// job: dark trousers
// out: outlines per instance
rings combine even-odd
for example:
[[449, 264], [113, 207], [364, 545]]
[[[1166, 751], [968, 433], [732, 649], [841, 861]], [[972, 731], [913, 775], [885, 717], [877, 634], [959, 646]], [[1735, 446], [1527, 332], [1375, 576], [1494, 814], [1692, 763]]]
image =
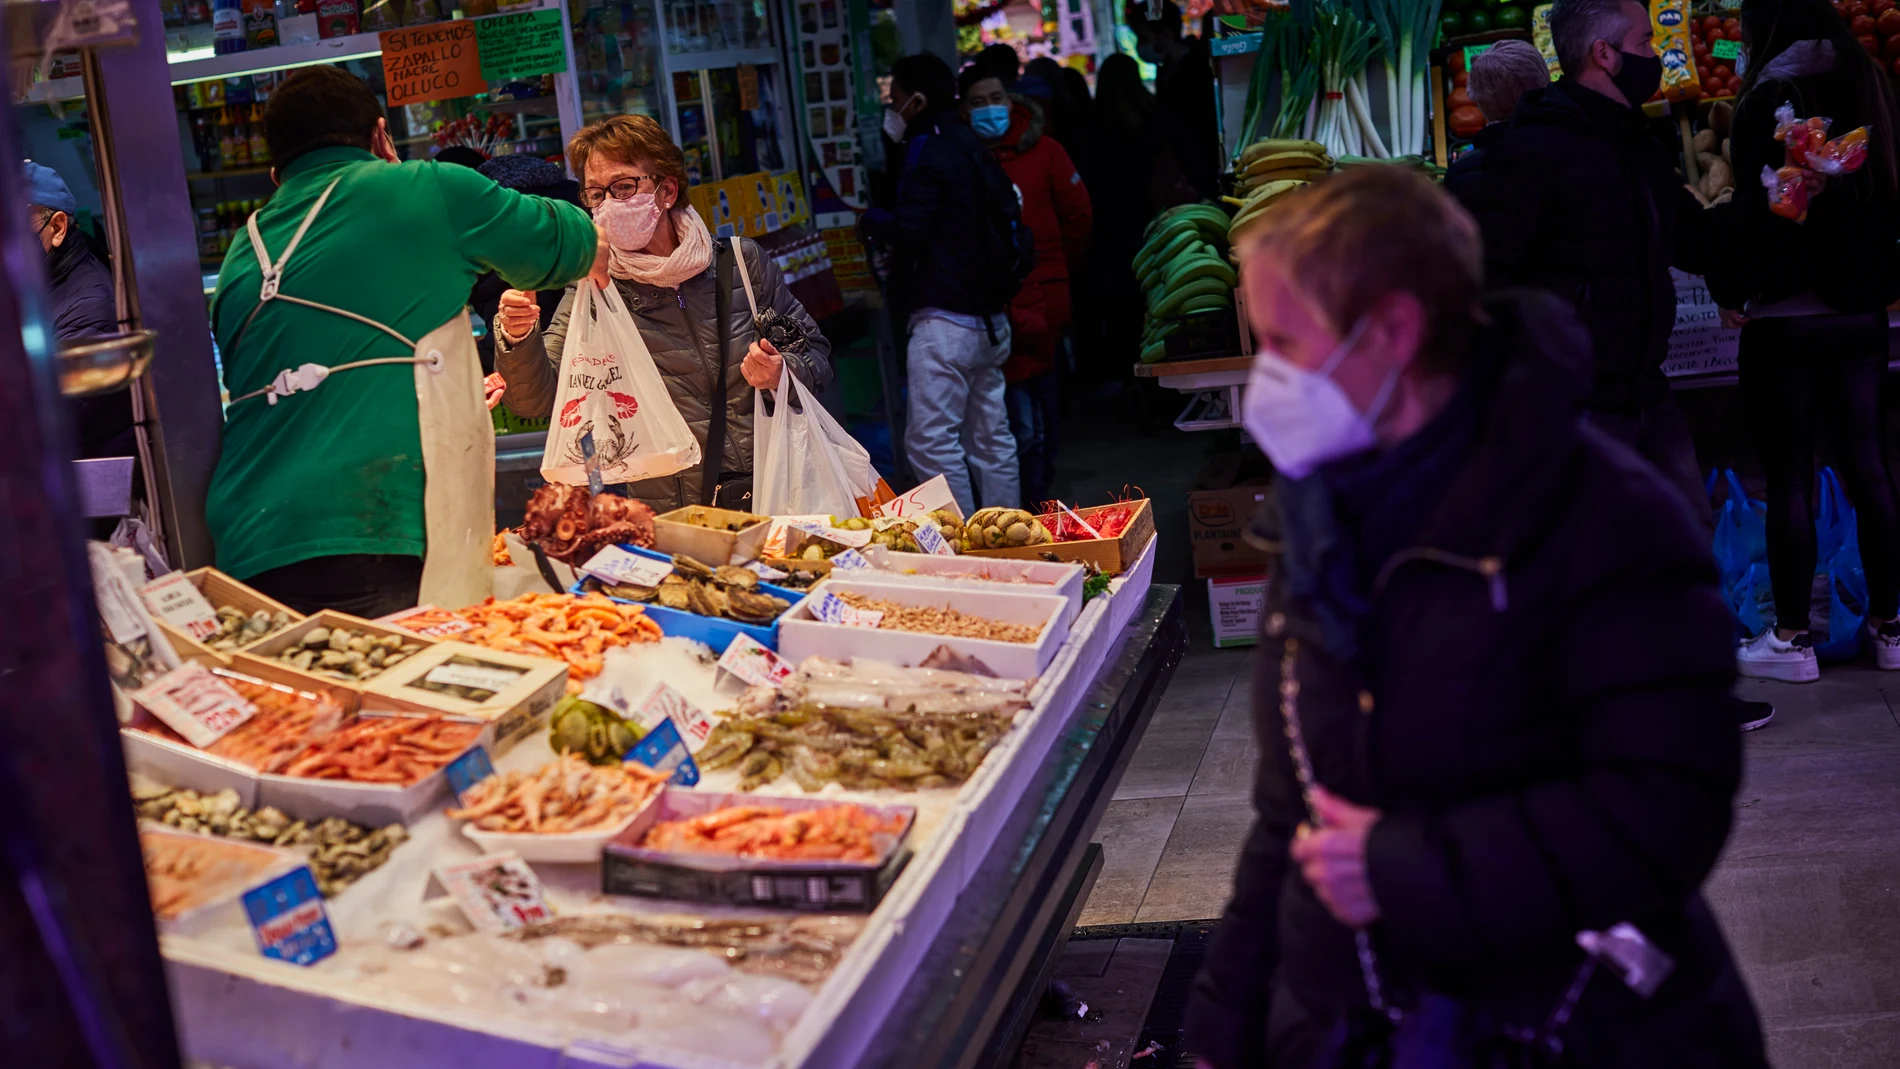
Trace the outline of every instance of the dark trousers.
[[1592, 425], [1627, 445], [1648, 461], [1681, 495], [1699, 527], [1712, 536], [1713, 525], [1709, 494], [1702, 481], [1689, 426], [1672, 396], [1664, 396], [1661, 400], [1631, 412], [1590, 411], [1586, 416]]
[[371, 619], [417, 605], [424, 560], [416, 556], [358, 554], [316, 557], [260, 573], [247, 580], [247, 584], [305, 616], [326, 609]]
[[1739, 381], [1741, 402], [1767, 483], [1767, 549], [1779, 628], [1806, 630], [1816, 560], [1814, 439], [1817, 423], [1826, 428], [1844, 487], [1855, 509], [1862, 565], [1868, 586], [1870, 617], [1891, 620], [1900, 606], [1900, 500], [1882, 450], [1880, 389], [1888, 360], [1888, 324], [1885, 310], [1874, 313], [1754, 319], [1745, 324], [1740, 340]]

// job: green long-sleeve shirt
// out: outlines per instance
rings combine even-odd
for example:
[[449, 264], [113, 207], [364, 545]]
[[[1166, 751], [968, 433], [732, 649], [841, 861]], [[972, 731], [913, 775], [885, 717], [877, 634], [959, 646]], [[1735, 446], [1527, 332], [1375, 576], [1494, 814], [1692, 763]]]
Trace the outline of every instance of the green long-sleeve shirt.
[[[501, 188], [471, 169], [429, 162], [390, 164], [354, 148], [329, 148], [307, 153], [282, 170], [280, 188], [259, 216], [259, 228], [272, 259], [280, 257], [295, 230], [334, 177], [342, 179], [294, 253], [281, 282], [282, 293], [356, 312], [416, 340], [461, 314], [478, 274], [491, 270], [517, 289], [558, 289], [588, 273], [597, 248], [593, 223], [578, 207]], [[262, 396], [230, 406], [206, 510], [220, 570], [240, 579], [308, 558], [349, 554], [425, 554], [424, 479], [413, 365], [393, 364], [341, 371], [316, 388], [269, 404]], [[412, 355], [387, 333], [339, 316], [277, 300], [259, 312], [236, 346], [231, 343], [259, 300], [262, 268], [242, 231], [225, 258], [211, 310], [228, 395], [235, 397], [263, 388], [284, 368]]]

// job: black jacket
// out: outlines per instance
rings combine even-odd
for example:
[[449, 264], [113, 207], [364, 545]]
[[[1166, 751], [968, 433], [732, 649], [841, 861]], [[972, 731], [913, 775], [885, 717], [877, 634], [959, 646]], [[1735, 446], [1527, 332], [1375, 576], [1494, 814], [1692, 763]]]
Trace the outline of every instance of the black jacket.
[[1473, 204], [1482, 180], [1483, 164], [1487, 149], [1501, 138], [1509, 127], [1508, 121], [1487, 123], [1473, 138], [1472, 147], [1450, 164], [1444, 179], [1445, 188], [1467, 206]]
[[[48, 289], [56, 339], [62, 343], [82, 341], [86, 338], [114, 333], [118, 330], [114, 285], [110, 270], [91, 252], [82, 233], [70, 227], [62, 244], [47, 254]], [[84, 458], [133, 455], [136, 448], [133, 427], [134, 417], [129, 389], [108, 394], [70, 400], [68, 404], [78, 442], [78, 456]]]
[[1290, 599], [1284, 577], [1270, 573], [1254, 687], [1254, 728], [1263, 754], [1254, 786], [1255, 822], [1239, 863], [1232, 897], [1195, 986], [1187, 1017], [1189, 1047], [1221, 1068], [1305, 1069], [1313, 1043], [1343, 1008], [1366, 1003], [1351, 932], [1332, 918], [1288, 859], [1289, 841], [1305, 818], [1278, 705], [1285, 642], [1297, 637], [1298, 709], [1319, 783], [1343, 797], [1385, 813], [1368, 838], [1368, 875], [1383, 918], [1372, 929], [1387, 991], [1430, 990], [1482, 1004], [1506, 1023], [1541, 1024], [1583, 961], [1573, 936], [1629, 920], [1677, 962], [1674, 973], [1648, 1004], [1601, 970], [1587, 988], [1564, 1039], [1580, 1069], [1765, 1069], [1758, 1021], [1699, 889], [1724, 843], [1741, 768], [1734, 704], [1732, 628], [1707, 544], [1676, 493], [1643, 460], [1580, 420], [1579, 324], [1554, 298], [1532, 293], [1496, 299], [1478, 345], [1494, 347], [1488, 400], [1473, 408], [1473, 442], [1405, 549], [1370, 567], [1371, 613], [1363, 656], [1347, 664], [1328, 655], [1312, 607]]
[[1530, 286], [1552, 291], [1577, 306], [1593, 341], [1596, 368], [1588, 407], [1627, 412], [1665, 399], [1668, 386], [1660, 371], [1674, 323], [1676, 301], [1669, 266], [1697, 270], [1687, 230], [1697, 217], [1683, 207], [1696, 205], [1675, 173], [1673, 154], [1652, 136], [1641, 113], [1564, 79], [1522, 97], [1508, 131], [1484, 149], [1478, 178], [1451, 187], [1480, 223], [1485, 248], [1487, 284], [1495, 290]]
[[913, 119], [903, 145], [886, 145], [887, 167], [897, 174], [892, 207], [869, 210], [861, 221], [862, 234], [892, 251], [890, 290], [899, 330], [911, 312], [925, 307], [978, 316], [1004, 313], [1008, 300], [992, 297], [994, 267], [985, 251], [990, 229], [986, 189], [1012, 187], [990, 151], [960, 117], [947, 108]]
[[1804, 62], [1796, 44], [1772, 62], [1736, 108], [1729, 142], [1737, 188], [1731, 202], [1713, 208], [1718, 223], [1710, 232], [1724, 237], [1732, 254], [1710, 259], [1707, 281], [1711, 294], [1721, 306], [1739, 310], [1751, 301], [1769, 303], [1812, 292], [1840, 312], [1866, 312], [1885, 308], [1900, 292], [1900, 257], [1896, 257], [1896, 241], [1900, 239], [1900, 201], [1877, 180], [1873, 160], [1852, 176], [1829, 179], [1823, 191], [1811, 199], [1808, 218], [1800, 223], [1771, 214], [1760, 176], [1764, 166], [1779, 168], [1785, 161], [1784, 145], [1774, 139], [1777, 107], [1792, 102], [1797, 117], [1830, 116], [1830, 132], [1836, 137], [1870, 120], [1852, 83], [1827, 52]]

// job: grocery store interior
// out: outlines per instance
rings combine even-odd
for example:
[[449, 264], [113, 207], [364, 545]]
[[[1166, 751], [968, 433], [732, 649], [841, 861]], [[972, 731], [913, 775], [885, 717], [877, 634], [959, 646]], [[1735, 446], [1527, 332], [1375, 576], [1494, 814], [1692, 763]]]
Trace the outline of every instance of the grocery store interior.
[[[0, 156], [29, 163], [1, 179], [0, 304], [0, 616], [0, 807], [0, 1044], [23, 1065], [211, 1069], [508, 1067], [1194, 1069], [1188, 1003], [1243, 860], [1263, 739], [1281, 745], [1278, 706], [1256, 691], [1272, 545], [1249, 529], [1275, 478], [1242, 413], [1257, 347], [1229, 255], [1228, 227], [1350, 167], [1399, 166], [1439, 180], [1487, 128], [1469, 89], [1469, 65], [1500, 42], [1530, 44], [1555, 72], [1547, 4], [1220, 0], [899, 0], [3, 0], [10, 102]], [[219, 313], [220, 277], [254, 261], [269, 208], [282, 185], [265, 118], [274, 94], [312, 67], [340, 69], [373, 94], [389, 163], [551, 177], [578, 227], [587, 194], [567, 146], [585, 128], [633, 115], [679, 150], [682, 204], [722, 249], [742, 244], [761, 258], [719, 300], [772, 302], [727, 318], [829, 368], [797, 405], [770, 403], [723, 322], [703, 382], [678, 387], [661, 345], [638, 341], [640, 399], [574, 386], [543, 307], [554, 402], [524, 415], [494, 271], [451, 323], [467, 401], [487, 375], [461, 500], [392, 503], [372, 472], [320, 466], [389, 432], [378, 407], [308, 408], [367, 372], [253, 371]], [[1051, 459], [1023, 506], [971, 508], [911, 450], [914, 377], [885, 253], [865, 228], [896, 194], [890, 68], [904, 55], [993, 64], [999, 47], [1024, 64], [1008, 129], [1025, 159], [1074, 83], [1092, 93], [1131, 66], [1150, 109], [1202, 92], [1214, 146], [1174, 177], [1218, 185], [1126, 226], [1121, 205], [1097, 204], [1095, 252], [1070, 258], [1078, 322], [1052, 340], [1037, 434]], [[1704, 887], [1780, 1069], [1882, 1069], [1900, 1064], [1900, 721], [1893, 673], [1848, 663], [1805, 685], [1745, 678], [1735, 695], [1774, 706], [1772, 726], [1746, 734], [1732, 831]], [[347, 605], [232, 556], [232, 515], [310, 515], [332, 494], [437, 547], [439, 521], [473, 515], [461, 550], [394, 552], [422, 574]], [[1726, 133], [1742, 77], [1737, 0], [1656, 0], [1655, 51], [1680, 58], [1645, 111], [1705, 204], [1734, 193]], [[1677, 324], [1663, 369], [1715, 491], [1725, 469], [1742, 505], [1764, 486], [1737, 395], [1738, 343], [1700, 279], [1676, 271]], [[414, 347], [385, 372], [404, 418], [414, 372], [422, 466], [435, 464], [426, 341], [344, 312]], [[681, 433], [692, 459], [651, 468], [595, 448], [593, 415], [637, 435]], [[241, 423], [263, 403], [317, 442], [304, 456], [233, 456]], [[1871, 53], [1900, 57], [1900, 14], [1858, 1], [1834, 6]], [[659, 304], [713, 319], [716, 267], [660, 287]], [[1068, 173], [1091, 186], [1126, 162], [1093, 128]], [[337, 288], [427, 289], [368, 260], [326, 280]], [[343, 345], [292, 335], [280, 344], [335, 363]], [[1386, 8], [1416, 19], [1424, 45], [1387, 33]], [[665, 479], [684, 497], [650, 507], [640, 488]], [[122, 410], [122, 431], [95, 442], [88, 422]], [[972, 449], [962, 497], [991, 485]], [[599, 313], [649, 329], [627, 297]], [[1156, 42], [1177, 13], [1186, 37]]]

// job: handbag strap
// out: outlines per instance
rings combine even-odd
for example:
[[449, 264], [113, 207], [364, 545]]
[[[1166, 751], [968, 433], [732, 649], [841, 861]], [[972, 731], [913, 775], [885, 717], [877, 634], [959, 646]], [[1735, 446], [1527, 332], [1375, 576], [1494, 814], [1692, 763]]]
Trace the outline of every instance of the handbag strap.
[[699, 501], [704, 505], [714, 504], [722, 467], [727, 419], [727, 363], [730, 340], [730, 294], [732, 259], [729, 254], [739, 239], [735, 237], [728, 240], [723, 248], [716, 247], [715, 264], [716, 371], [711, 394], [711, 408]]
[[744, 261], [740, 240], [736, 235], [729, 243], [752, 317], [756, 321], [759, 316], [759, 310], [754, 291], [749, 276], [749, 272]]
[[[1304, 738], [1299, 709], [1300, 684], [1297, 669], [1300, 641], [1286, 634], [1286, 615], [1276, 611], [1268, 619], [1266, 633], [1283, 641], [1278, 690], [1283, 727], [1309, 825], [1317, 829], [1324, 824], [1312, 799], [1316, 781], [1310, 754]], [[1563, 1048], [1558, 1033], [1568, 1022], [1596, 968], [1596, 958], [1586, 955], [1582, 966], [1541, 1027], [1504, 1028], [1503, 1033], [1519, 1043], [1541, 1046], [1557, 1054]], [[1386, 1000], [1379, 973], [1377, 957], [1367, 928], [1354, 928], [1355, 947], [1370, 1007], [1396, 1025], [1404, 1018], [1404, 1010]]]

